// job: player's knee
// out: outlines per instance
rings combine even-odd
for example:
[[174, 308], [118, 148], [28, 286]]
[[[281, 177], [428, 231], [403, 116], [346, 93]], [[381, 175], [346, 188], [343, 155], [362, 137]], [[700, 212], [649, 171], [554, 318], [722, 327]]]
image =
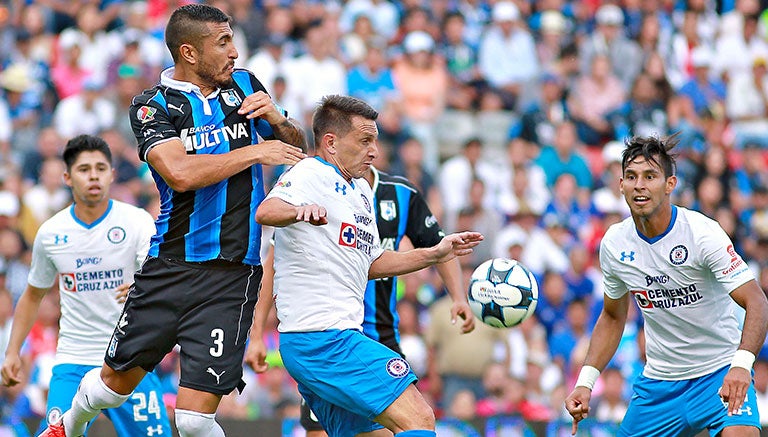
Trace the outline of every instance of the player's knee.
[[223, 432], [215, 420], [215, 414], [209, 414], [186, 410], [175, 409], [175, 423], [180, 437], [203, 437], [224, 436]]
[[80, 391], [86, 394], [85, 399], [88, 409], [99, 410], [118, 407], [124, 403], [130, 395], [121, 395], [110, 389], [101, 378], [99, 368], [90, 371], [85, 374], [81, 381]]

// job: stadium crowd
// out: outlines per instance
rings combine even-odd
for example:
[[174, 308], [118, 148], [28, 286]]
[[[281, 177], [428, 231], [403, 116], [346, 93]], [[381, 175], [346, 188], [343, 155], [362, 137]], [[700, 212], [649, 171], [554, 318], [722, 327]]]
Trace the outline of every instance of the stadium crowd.
[[[562, 402], [575, 381], [603, 297], [596, 252], [606, 227], [630, 215], [618, 188], [622, 142], [627, 135], [679, 135], [676, 202], [718, 220], [753, 269], [763, 289], [768, 290], [768, 8], [766, 0], [432, 0], [347, 0], [211, 0], [211, 4], [232, 15], [240, 67], [252, 70], [279, 104], [309, 130], [313, 108], [324, 94], [348, 94], [363, 99], [379, 111], [380, 157], [376, 168], [404, 176], [419, 187], [446, 232], [470, 229], [484, 233], [486, 240], [463, 264], [465, 282], [476, 265], [493, 256], [520, 259], [539, 278], [540, 298], [535, 316], [514, 329], [500, 330], [481, 325], [463, 336], [448, 320], [450, 302], [432, 269], [401, 277], [399, 311], [402, 348], [440, 417], [468, 420], [500, 414], [517, 414], [533, 422], [567, 419]], [[171, 61], [161, 33], [170, 13], [184, 1], [34, 1], [0, 0], [0, 358], [4, 353], [14, 305], [26, 286], [31, 242], [40, 224], [72, 201], [62, 179], [61, 149], [68, 139], [79, 134], [101, 135], [112, 148], [116, 176], [111, 197], [143, 207], [156, 216], [159, 198], [146, 166], [138, 157], [127, 111], [132, 97], [154, 84]], [[0, 387], [0, 425], [13, 428], [42, 414], [56, 345], [59, 310], [55, 291], [45, 297], [38, 320], [24, 348], [29, 381], [17, 388]], [[218, 416], [245, 419], [297, 417], [300, 395], [280, 363], [275, 315], [268, 330], [271, 370], [258, 375], [246, 368], [246, 392], [224, 397]], [[643, 326], [634, 310], [617, 354], [594, 390], [594, 417], [607, 422], [621, 420], [628, 400], [630, 382], [643, 368]], [[763, 423], [768, 423], [768, 347], [754, 366]], [[157, 370], [165, 382], [165, 404], [172, 409], [178, 374], [178, 354], [169, 354]], [[273, 183], [282, 169], [274, 168], [267, 176]]]

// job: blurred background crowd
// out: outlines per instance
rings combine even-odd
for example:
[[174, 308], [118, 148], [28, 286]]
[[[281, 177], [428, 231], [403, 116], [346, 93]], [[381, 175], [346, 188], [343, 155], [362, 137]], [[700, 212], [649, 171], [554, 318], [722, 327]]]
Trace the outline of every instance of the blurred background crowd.
[[[536, 422], [565, 419], [562, 401], [574, 382], [603, 298], [596, 250], [606, 228], [629, 215], [618, 188], [622, 142], [627, 135], [678, 135], [678, 186], [673, 201], [718, 220], [768, 290], [768, 16], [766, 0], [346, 0], [211, 0], [232, 17], [239, 66], [253, 71], [277, 102], [309, 129], [312, 109], [323, 94], [349, 94], [363, 99], [380, 111], [380, 169], [409, 178], [421, 191], [446, 231], [472, 229], [485, 233], [486, 241], [464, 263], [465, 281], [478, 263], [497, 255], [521, 260], [540, 280], [540, 300], [535, 316], [514, 329], [500, 330], [481, 325], [467, 336], [450, 324], [448, 301], [434, 270], [401, 277], [399, 309], [402, 346], [439, 417], [464, 420], [510, 413]], [[72, 201], [62, 179], [61, 151], [67, 139], [82, 133], [102, 135], [112, 148], [116, 177], [111, 196], [158, 213], [157, 193], [145, 164], [138, 159], [127, 113], [130, 98], [156, 83], [160, 71], [172, 64], [161, 34], [170, 13], [183, 2], [164, 0], [5, 0], [0, 2], [0, 360], [3, 356], [14, 305], [26, 285], [31, 245], [39, 224]], [[60, 315], [56, 291], [46, 296], [38, 320], [24, 348], [29, 380], [17, 389], [0, 388], [0, 422], [9, 428], [43, 413]], [[267, 334], [272, 370], [258, 376], [246, 368], [246, 393], [225, 397], [218, 416], [245, 419], [296, 417], [299, 398], [294, 384], [280, 365], [275, 317]], [[593, 417], [607, 422], [620, 420], [627, 405], [630, 382], [643, 369], [643, 323], [633, 310], [617, 354], [595, 388]], [[165, 402], [173, 409], [179, 358], [172, 352], [157, 370], [166, 383]], [[754, 366], [763, 422], [768, 423], [768, 352]], [[282, 169], [267, 172], [273, 183]]]

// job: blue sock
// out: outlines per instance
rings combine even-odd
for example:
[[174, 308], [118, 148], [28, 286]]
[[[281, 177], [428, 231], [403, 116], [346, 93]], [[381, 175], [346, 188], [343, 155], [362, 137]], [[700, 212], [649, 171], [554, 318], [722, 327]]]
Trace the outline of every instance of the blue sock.
[[395, 437], [436, 437], [436, 432], [429, 430], [408, 430], [395, 434]]

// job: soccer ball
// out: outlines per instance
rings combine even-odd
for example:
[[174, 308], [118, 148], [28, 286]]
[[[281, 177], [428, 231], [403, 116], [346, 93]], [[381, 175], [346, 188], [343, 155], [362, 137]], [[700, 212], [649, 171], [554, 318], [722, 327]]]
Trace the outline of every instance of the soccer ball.
[[528, 318], [535, 310], [538, 299], [538, 285], [532, 273], [518, 261], [504, 258], [494, 258], [484, 262], [475, 269], [470, 279], [468, 294], [468, 301], [475, 316], [484, 323], [490, 326], [499, 328], [516, 326]]

